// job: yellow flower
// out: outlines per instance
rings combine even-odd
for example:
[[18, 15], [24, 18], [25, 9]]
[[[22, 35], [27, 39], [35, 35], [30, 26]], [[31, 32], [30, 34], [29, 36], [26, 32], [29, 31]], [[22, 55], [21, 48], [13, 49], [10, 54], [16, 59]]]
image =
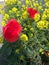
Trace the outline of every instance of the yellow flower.
[[16, 52], [18, 55], [20, 50], [18, 48], [17, 50], [16, 48]]
[[7, 22], [3, 21], [1, 22], [2, 26], [5, 26], [7, 24], [5, 23]]
[[49, 7], [49, 1], [44, 4], [48, 7]]
[[12, 12], [16, 13], [17, 9], [18, 8], [14, 7], [12, 8]]
[[42, 20], [38, 22], [37, 23], [37, 27], [41, 29], [46, 28], [47, 30], [49, 23], [49, 22], [45, 20], [42, 21]]
[[5, 12], [4, 10], [3, 10], [1, 10], [1, 14], [3, 14], [4, 16]]
[[3, 39], [4, 38], [0, 37], [0, 43], [3, 43]]
[[25, 20], [28, 16], [28, 15], [27, 11], [24, 11], [22, 14], [22, 16]]
[[9, 19], [9, 15], [7, 14], [5, 14], [3, 18], [4, 20], [8, 20]]
[[30, 31], [34, 31], [34, 28], [30, 28]]
[[26, 5], [30, 4], [29, 3], [29, 0], [26, 0]]
[[36, 21], [34, 22], [39, 21], [40, 17], [40, 15], [39, 14], [35, 14], [34, 20]]
[[44, 52], [40, 53], [43, 54], [44, 54]]
[[18, 4], [21, 5], [21, 1], [18, 1]]
[[42, 6], [38, 6], [38, 10], [43, 10]]
[[27, 40], [28, 42], [28, 36], [26, 34], [22, 34], [20, 37], [22, 41], [26, 42]]
[[33, 1], [29, 0], [29, 4], [27, 4], [31, 7], [33, 7]]
[[28, 28], [31, 28], [31, 25], [28, 25]]
[[39, 51], [40, 53], [44, 51], [43, 50], [41, 47]]
[[25, 32], [27, 29], [28, 28], [24, 28]]
[[20, 58], [20, 60], [24, 60], [25, 59], [24, 55], [21, 55]]
[[6, 4], [7, 5], [15, 4], [17, 0], [8, 0], [5, 2]]
[[20, 16], [20, 11], [17, 11], [16, 16]]
[[44, 26], [47, 30], [49, 23], [49, 22], [45, 20], [45, 26]]
[[5, 12], [5, 11], [0, 9], [0, 14], [3, 14], [4, 16]]
[[34, 2], [33, 5], [36, 7], [38, 7], [39, 4]]
[[12, 10], [9, 10], [9, 13], [12, 13]]
[[44, 19], [49, 18], [49, 9], [45, 9], [44, 13], [43, 11], [42, 19], [43, 17], [44, 15]]
[[47, 14], [48, 19], [49, 18], [49, 14]]
[[30, 37], [33, 37], [33, 34], [31, 33]]
[[0, 3], [0, 9], [2, 9], [2, 5]]
[[23, 3], [22, 7], [25, 9], [26, 7]]
[[42, 20], [46, 19], [47, 17], [47, 15], [45, 14], [42, 15]]
[[42, 48], [38, 51], [42, 54], [44, 54], [44, 50]]
[[43, 29], [44, 25], [44, 22], [43, 21], [39, 21], [38, 23], [37, 21], [37, 27], [41, 29]]
[[49, 13], [49, 9], [47, 9], [47, 13]]
[[0, 13], [1, 15], [1, 11], [0, 9]]

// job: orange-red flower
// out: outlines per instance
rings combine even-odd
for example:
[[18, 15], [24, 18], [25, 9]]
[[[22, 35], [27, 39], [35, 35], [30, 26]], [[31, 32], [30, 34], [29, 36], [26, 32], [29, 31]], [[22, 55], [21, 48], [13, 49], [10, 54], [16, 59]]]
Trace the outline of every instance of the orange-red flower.
[[39, 14], [38, 11], [32, 8], [27, 8], [27, 11], [31, 19], [32, 18], [33, 19], [35, 15], [35, 14]]
[[18, 40], [19, 37], [21, 32], [22, 32], [22, 28], [19, 22], [16, 21], [18, 20], [12, 19], [10, 20], [9, 20], [7, 24], [3, 29], [3, 33], [5, 40], [6, 40], [11, 43], [12, 43]]
[[49, 51], [45, 51], [46, 56], [49, 56]]

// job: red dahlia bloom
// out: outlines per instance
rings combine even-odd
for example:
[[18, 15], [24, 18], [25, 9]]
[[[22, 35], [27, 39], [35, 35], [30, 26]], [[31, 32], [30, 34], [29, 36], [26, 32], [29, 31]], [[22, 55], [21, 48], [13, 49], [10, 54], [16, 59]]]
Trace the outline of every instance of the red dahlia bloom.
[[27, 8], [27, 12], [29, 13], [30, 18], [34, 18], [35, 14], [38, 14], [38, 11], [34, 10], [36, 9], [31, 8]]
[[12, 19], [10, 20], [9, 20], [7, 24], [3, 29], [3, 33], [4, 37], [8, 42], [12, 43], [18, 40], [19, 37], [22, 30], [22, 28], [19, 22], [16, 21], [18, 20]]
[[45, 51], [46, 56], [49, 56], [49, 51]]

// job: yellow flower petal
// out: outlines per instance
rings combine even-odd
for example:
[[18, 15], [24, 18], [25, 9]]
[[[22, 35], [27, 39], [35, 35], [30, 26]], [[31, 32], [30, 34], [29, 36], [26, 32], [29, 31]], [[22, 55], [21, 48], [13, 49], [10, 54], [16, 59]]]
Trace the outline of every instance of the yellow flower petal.
[[22, 41], [28, 41], [28, 36], [26, 34], [22, 34], [20, 37]]

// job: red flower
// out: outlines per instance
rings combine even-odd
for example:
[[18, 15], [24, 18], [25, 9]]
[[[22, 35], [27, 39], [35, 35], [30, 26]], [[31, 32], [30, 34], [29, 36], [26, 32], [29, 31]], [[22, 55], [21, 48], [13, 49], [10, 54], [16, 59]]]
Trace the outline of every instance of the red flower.
[[3, 29], [3, 33], [4, 37], [8, 42], [12, 43], [18, 40], [19, 37], [22, 30], [22, 28], [19, 22], [16, 21], [18, 20], [12, 19], [10, 20], [9, 20], [7, 24]]
[[29, 13], [30, 18], [34, 18], [35, 14], [38, 14], [38, 11], [34, 10], [36, 9], [31, 8], [27, 8], [27, 12]]
[[49, 56], [49, 51], [45, 51], [45, 55], [48, 56]]

